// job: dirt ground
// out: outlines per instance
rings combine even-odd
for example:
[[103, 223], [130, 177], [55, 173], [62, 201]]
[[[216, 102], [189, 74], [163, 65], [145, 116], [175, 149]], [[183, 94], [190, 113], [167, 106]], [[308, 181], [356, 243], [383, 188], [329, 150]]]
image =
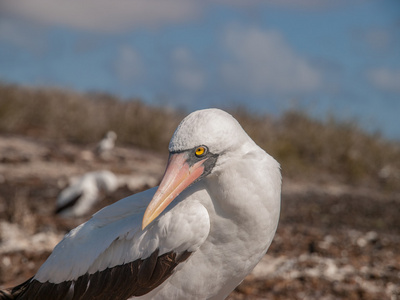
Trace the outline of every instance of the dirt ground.
[[[354, 187], [333, 182], [322, 185], [306, 181], [302, 182], [284, 177], [283, 185], [281, 217], [277, 233], [268, 252], [256, 268], [227, 299], [235, 299], [400, 299], [400, 195], [366, 187]], [[110, 195], [105, 195], [95, 210], [129, 195], [156, 185], [164, 171], [167, 154], [163, 155], [133, 148], [116, 147], [108, 156], [96, 157], [93, 153], [94, 146], [80, 147], [66, 143], [55, 145], [48, 141], [40, 141], [14, 136], [0, 136], [0, 288], [10, 287], [24, 281], [34, 274], [66, 232], [89, 218], [67, 220], [53, 215], [55, 201], [59, 193], [71, 177], [97, 170], [110, 170], [120, 178], [120, 188]]]

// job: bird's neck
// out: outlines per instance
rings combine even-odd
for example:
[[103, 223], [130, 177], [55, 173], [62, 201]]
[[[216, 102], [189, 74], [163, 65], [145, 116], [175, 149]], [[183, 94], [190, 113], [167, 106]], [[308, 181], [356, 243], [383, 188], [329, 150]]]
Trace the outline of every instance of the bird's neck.
[[227, 162], [222, 171], [216, 172], [207, 178], [206, 183], [206, 188], [211, 197], [212, 201], [206, 207], [213, 216], [215, 230], [224, 230], [225, 234], [241, 235], [240, 238], [252, 240], [257, 239], [265, 240], [268, 246], [276, 228], [280, 210], [280, 191], [281, 181], [279, 167], [278, 163], [271, 157], [263, 155], [263, 159], [260, 161], [257, 155], [251, 154], [244, 157], [231, 163]]

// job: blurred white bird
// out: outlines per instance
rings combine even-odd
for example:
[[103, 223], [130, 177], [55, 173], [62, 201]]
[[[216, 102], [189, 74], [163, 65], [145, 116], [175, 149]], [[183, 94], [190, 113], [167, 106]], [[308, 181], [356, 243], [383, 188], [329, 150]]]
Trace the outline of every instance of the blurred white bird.
[[79, 217], [87, 214], [90, 210], [101, 198], [101, 192], [108, 193], [115, 191], [118, 187], [118, 179], [111, 171], [97, 171], [93, 172], [87, 173], [81, 177], [76, 179], [65, 189], [60, 193], [57, 199], [55, 213], [67, 217]]
[[116, 139], [117, 139], [117, 134], [113, 131], [108, 131], [104, 137], [99, 143], [96, 147], [95, 152], [97, 155], [101, 156], [107, 153], [108, 153], [114, 148]]

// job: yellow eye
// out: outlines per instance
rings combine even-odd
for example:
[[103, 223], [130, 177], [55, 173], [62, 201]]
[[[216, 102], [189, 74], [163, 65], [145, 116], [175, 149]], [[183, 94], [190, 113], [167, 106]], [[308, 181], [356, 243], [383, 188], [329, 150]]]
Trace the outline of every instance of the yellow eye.
[[195, 155], [198, 157], [203, 156], [201, 155], [205, 154], [206, 150], [205, 147], [201, 146], [199, 147], [197, 147], [195, 151]]

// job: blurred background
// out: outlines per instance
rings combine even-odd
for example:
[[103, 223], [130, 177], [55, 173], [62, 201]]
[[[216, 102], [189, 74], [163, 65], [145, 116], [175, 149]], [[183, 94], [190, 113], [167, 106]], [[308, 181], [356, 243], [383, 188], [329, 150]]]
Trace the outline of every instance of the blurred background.
[[289, 108], [302, 107], [315, 117], [323, 119], [330, 113], [341, 119], [356, 119], [366, 130], [381, 132], [385, 137], [399, 139], [398, 114], [400, 110], [400, 3], [395, 0], [371, 1], [286, 0], [280, 1], [224, 1], [161, 1], [119, 0], [111, 2], [102, 0], [72, 1], [33, 0], [28, 3], [2, 0], [0, 12], [0, 79], [4, 82], [33, 87], [55, 87], [83, 92], [100, 92], [109, 93], [125, 99], [138, 98], [149, 104], [191, 110], [213, 106], [229, 108], [240, 106], [254, 112], [262, 112], [276, 115]]
[[[232, 113], [255, 141], [281, 163], [283, 176], [282, 215], [276, 238], [260, 267], [230, 296], [234, 299], [400, 299], [400, 226], [400, 118], [400, 2], [396, 0], [344, 1], [312, 0], [248, 1], [140, 0], [94, 0], [78, 1], [32, 0], [28, 2], [0, 0], [0, 254], [0, 287], [16, 284], [32, 276], [65, 232], [86, 219], [66, 220], [51, 215], [56, 198], [72, 177], [103, 169], [110, 170], [119, 177], [120, 189], [105, 196], [92, 212], [125, 196], [157, 184], [164, 168], [168, 142], [176, 126], [184, 116], [193, 110], [210, 107], [219, 107]], [[105, 156], [98, 156], [93, 149], [109, 129], [117, 133], [116, 146]]]

